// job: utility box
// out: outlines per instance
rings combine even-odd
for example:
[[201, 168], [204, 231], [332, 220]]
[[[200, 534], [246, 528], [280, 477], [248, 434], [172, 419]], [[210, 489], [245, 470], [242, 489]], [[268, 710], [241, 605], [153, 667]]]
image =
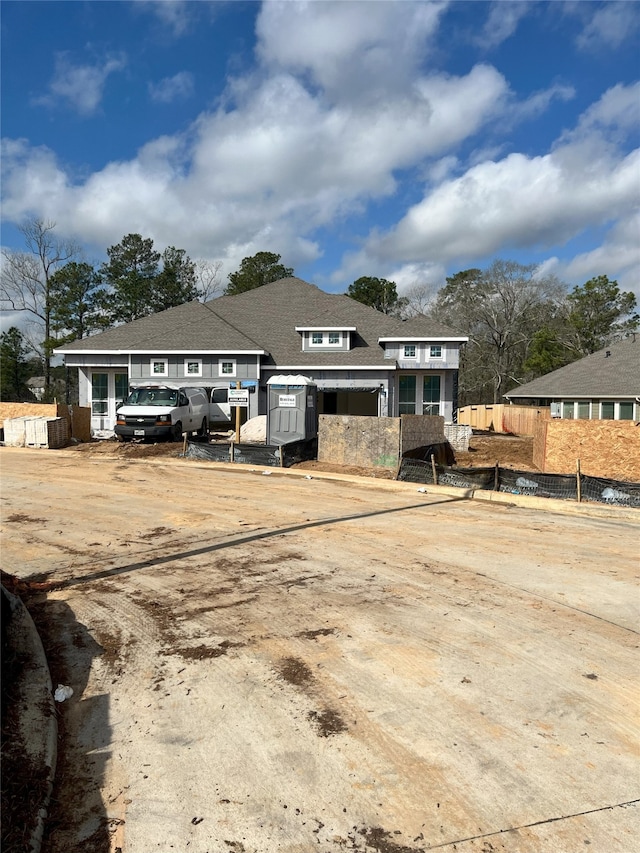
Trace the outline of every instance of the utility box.
[[317, 397], [317, 387], [311, 378], [300, 375], [277, 375], [270, 378], [267, 382], [268, 397], [266, 445], [283, 445], [291, 442], [308, 440], [316, 437], [318, 430]]

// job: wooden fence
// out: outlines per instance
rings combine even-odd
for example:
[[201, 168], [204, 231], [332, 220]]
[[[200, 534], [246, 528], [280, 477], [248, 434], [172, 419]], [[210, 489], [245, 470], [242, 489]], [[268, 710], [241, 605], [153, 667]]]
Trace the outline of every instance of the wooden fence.
[[536, 423], [550, 419], [550, 407], [543, 407], [523, 406], [500, 404], [491, 405], [470, 405], [458, 410], [457, 424], [472, 426], [473, 429], [486, 431], [491, 430], [496, 432], [530, 436], [534, 435]]

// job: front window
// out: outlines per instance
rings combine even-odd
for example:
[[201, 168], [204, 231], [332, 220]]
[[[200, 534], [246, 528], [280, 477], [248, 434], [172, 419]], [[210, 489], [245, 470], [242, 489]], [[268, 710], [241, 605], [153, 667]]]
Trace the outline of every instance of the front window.
[[430, 345], [430, 358], [434, 359], [438, 359], [442, 358], [442, 345]]
[[311, 335], [311, 345], [322, 345], [324, 341], [324, 336], [322, 332], [313, 332]]
[[574, 402], [563, 402], [563, 419], [574, 419]]
[[184, 371], [186, 376], [202, 376], [202, 361], [198, 359], [186, 359], [184, 365]]
[[399, 378], [399, 414], [416, 414], [416, 375], [401, 375]]
[[220, 375], [225, 376], [235, 376], [236, 372], [236, 362], [232, 360], [219, 360], [219, 371]]
[[440, 415], [440, 400], [441, 378], [439, 375], [426, 375], [423, 381], [423, 415]]
[[340, 345], [342, 341], [341, 340], [341, 332], [328, 332], [328, 345]]
[[410, 345], [404, 345], [404, 359], [416, 359], [417, 352], [415, 343]]
[[92, 373], [92, 415], [108, 415], [108, 373]]
[[162, 359], [160, 360], [152, 360], [151, 363], [150, 368], [151, 375], [160, 376], [168, 376], [168, 363], [166, 359]]

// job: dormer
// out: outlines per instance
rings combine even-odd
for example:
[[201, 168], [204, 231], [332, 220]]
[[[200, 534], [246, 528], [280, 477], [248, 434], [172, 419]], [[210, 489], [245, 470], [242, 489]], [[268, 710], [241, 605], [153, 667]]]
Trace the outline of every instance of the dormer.
[[294, 329], [302, 336], [302, 352], [330, 352], [334, 351], [345, 352], [351, 350], [351, 334], [357, 330], [355, 326], [328, 327], [316, 326], [298, 327]]
[[399, 337], [380, 337], [377, 342], [384, 347], [384, 358], [396, 361], [399, 368], [404, 370], [419, 367], [423, 369], [434, 370], [445, 368], [452, 368], [457, 369], [459, 365], [459, 351], [460, 345], [468, 340], [466, 337]]

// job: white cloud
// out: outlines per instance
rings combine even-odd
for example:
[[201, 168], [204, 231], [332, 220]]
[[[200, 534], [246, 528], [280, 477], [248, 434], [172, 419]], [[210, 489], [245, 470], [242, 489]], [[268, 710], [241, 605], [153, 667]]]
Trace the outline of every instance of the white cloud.
[[551, 153], [536, 158], [514, 153], [497, 162], [483, 162], [469, 168], [465, 174], [446, 181], [428, 193], [422, 201], [410, 209], [397, 226], [385, 234], [372, 233], [364, 251], [383, 263], [436, 261], [443, 262], [486, 256], [509, 247], [520, 248], [559, 244], [570, 239], [586, 228], [605, 224], [627, 215], [637, 206], [640, 169], [640, 149], [627, 153], [622, 152], [604, 134], [605, 124], [616, 129], [630, 126], [629, 108], [634, 91], [615, 86], [583, 115], [576, 130], [564, 138]]
[[529, 11], [531, 4], [522, 0], [516, 0], [516, 2], [509, 2], [502, 0], [499, 2], [495, 2], [491, 4], [490, 12], [481, 34], [476, 38], [476, 42], [486, 49], [490, 49], [499, 45], [511, 36], [517, 28], [519, 22]]
[[136, 0], [135, 4], [137, 8], [147, 10], [154, 14], [163, 27], [171, 31], [173, 35], [177, 37], [183, 35], [189, 28], [191, 20], [190, 13], [190, 4], [184, 0]]
[[580, 254], [561, 267], [563, 273], [569, 280], [581, 283], [597, 275], [606, 275], [611, 279], [616, 279], [622, 289], [634, 292], [640, 303], [640, 282], [638, 274], [640, 267], [640, 213], [636, 210], [615, 225], [607, 234], [601, 246], [589, 252]]
[[262, 5], [256, 28], [260, 41], [259, 54], [266, 66], [310, 76], [314, 84], [321, 86], [326, 97], [341, 102], [380, 97], [381, 93], [404, 89], [415, 75], [419, 64], [424, 58], [425, 46], [436, 31], [441, 14], [447, 6], [446, 2], [423, 3], [419, 2], [355, 2], [348, 0], [337, 2], [286, 2], [271, 0]]
[[595, 48], [617, 48], [626, 40], [635, 37], [639, 27], [640, 18], [636, 2], [607, 2], [600, 7], [593, 4], [580, 4], [582, 13], [588, 12], [595, 8], [596, 10], [577, 39], [578, 47], [584, 50], [591, 50]]
[[[503, 75], [490, 65], [480, 63], [461, 77], [424, 71], [430, 43], [444, 4], [404, 3], [278, 3], [265, 2], [258, 17], [259, 52], [264, 64], [252, 74], [232, 80], [219, 109], [203, 113], [184, 132], [152, 140], [127, 161], [113, 162], [78, 182], [49, 149], [31, 147], [24, 139], [6, 142], [3, 159], [3, 214], [13, 222], [33, 214], [56, 220], [60, 230], [103, 249], [131, 231], [151, 236], [160, 248], [170, 244], [184, 247], [191, 256], [219, 259], [234, 269], [243, 257], [265, 249], [280, 252], [288, 265], [307, 263], [320, 255], [312, 231], [323, 226], [337, 227], [349, 214], [366, 212], [369, 201], [394, 195], [402, 170], [429, 178], [429, 191], [388, 234], [371, 234], [360, 252], [349, 257], [336, 279], [352, 280], [375, 269], [406, 287], [441, 274], [447, 261], [493, 253], [504, 247], [555, 243], [589, 225], [610, 221], [630, 209], [637, 160], [618, 154], [612, 137], [628, 131], [636, 121], [631, 88], [615, 87], [585, 113], [577, 127], [559, 141], [551, 153], [531, 158], [517, 153], [502, 158], [500, 128], [540, 114], [553, 98], [571, 98], [573, 90], [556, 84], [518, 104]], [[166, 101], [188, 95], [193, 79], [183, 71], [150, 89], [153, 98]], [[484, 145], [497, 143], [489, 158], [487, 147], [463, 164], [460, 145], [475, 138], [489, 124], [496, 132]], [[106, 62], [99, 70], [84, 109], [96, 108], [107, 75], [117, 69]], [[80, 87], [71, 85], [73, 74], [66, 74], [68, 100]]]
[[184, 99], [188, 97], [193, 93], [194, 85], [193, 75], [187, 71], [181, 71], [171, 77], [167, 77], [155, 84], [149, 82], [149, 92], [152, 100], [162, 103], [170, 103], [179, 99]]
[[95, 65], [72, 65], [67, 53], [60, 53], [56, 55], [55, 74], [49, 85], [47, 94], [33, 100], [35, 104], [53, 107], [62, 102], [66, 103], [82, 115], [90, 115], [96, 110], [102, 98], [105, 83], [109, 75], [126, 67], [126, 60], [123, 54], [110, 57]]

